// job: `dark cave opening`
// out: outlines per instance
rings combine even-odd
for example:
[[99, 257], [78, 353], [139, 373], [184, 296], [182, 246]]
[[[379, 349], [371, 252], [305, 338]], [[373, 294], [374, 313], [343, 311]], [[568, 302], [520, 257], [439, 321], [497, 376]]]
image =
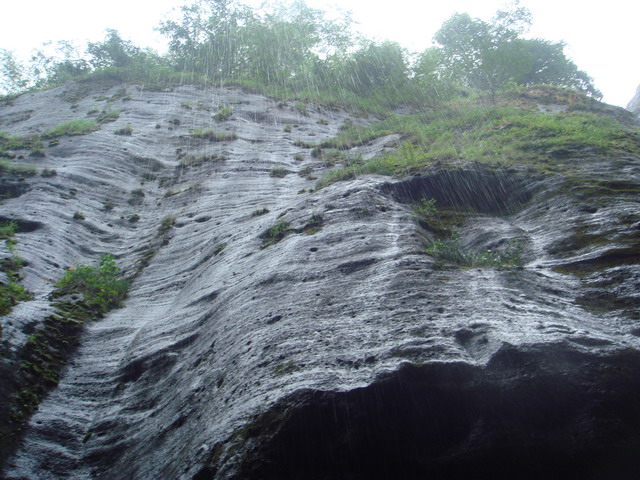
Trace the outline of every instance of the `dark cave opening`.
[[423, 199], [435, 199], [439, 207], [469, 209], [479, 213], [494, 214], [509, 214], [520, 210], [533, 196], [535, 189], [534, 183], [522, 175], [510, 170], [502, 169], [491, 169], [474, 165], [460, 168], [439, 169], [423, 173], [395, 183], [385, 183], [381, 188], [384, 193], [390, 194], [399, 201], [403, 203], [414, 203]]
[[252, 445], [235, 479], [306, 479], [313, 480], [518, 478], [531, 480], [540, 478], [625, 479], [637, 478], [640, 446], [640, 373], [624, 355], [600, 362], [576, 355], [565, 356], [558, 364], [513, 351], [505, 353], [489, 368], [483, 369], [465, 364], [409, 365], [367, 387], [345, 392], [308, 391], [289, 399], [279, 413], [272, 412], [255, 421], [245, 432]]

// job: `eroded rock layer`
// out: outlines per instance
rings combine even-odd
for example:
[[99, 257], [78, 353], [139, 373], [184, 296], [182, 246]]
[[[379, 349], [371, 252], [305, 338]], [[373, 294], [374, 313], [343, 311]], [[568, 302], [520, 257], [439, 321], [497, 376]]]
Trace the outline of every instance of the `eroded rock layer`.
[[[31, 332], [53, 311], [48, 296], [65, 266], [95, 261], [101, 253], [112, 253], [133, 280], [125, 306], [88, 325], [57, 386], [39, 406], [5, 469], [6, 477], [48, 479], [233, 479], [560, 478], [636, 478], [640, 435], [640, 259], [639, 162], [634, 153], [605, 158], [576, 151], [574, 178], [517, 167], [506, 169], [478, 165], [435, 166], [403, 180], [369, 175], [312, 192], [314, 180], [327, 166], [304, 146], [335, 136], [345, 119], [366, 123], [339, 110], [280, 103], [236, 90], [179, 87], [170, 92], [148, 92], [135, 87], [73, 85], [21, 96], [0, 107], [0, 129], [23, 136], [42, 132], [61, 122], [109, 113], [118, 118], [83, 136], [65, 136], [45, 146], [44, 156], [17, 150], [16, 161], [57, 171], [55, 176], [7, 179], [15, 191], [2, 205], [2, 216], [27, 226], [16, 233], [16, 249], [26, 261], [23, 284], [35, 295], [2, 318], [4, 366], [10, 366]], [[418, 218], [413, 207], [422, 198], [436, 199], [438, 206], [460, 212], [456, 225], [464, 248], [487, 251], [512, 242], [522, 246], [522, 266], [470, 269], [440, 263], [424, 250], [433, 237], [433, 226]], [[395, 146], [398, 136], [387, 136], [350, 150], [348, 154], [370, 157]], [[214, 118], [223, 106], [233, 109], [229, 119]]]

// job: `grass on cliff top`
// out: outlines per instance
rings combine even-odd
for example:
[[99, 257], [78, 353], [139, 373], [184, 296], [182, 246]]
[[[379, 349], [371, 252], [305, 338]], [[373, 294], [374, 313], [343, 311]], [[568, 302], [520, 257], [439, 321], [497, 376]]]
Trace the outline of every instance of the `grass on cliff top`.
[[338, 180], [349, 179], [361, 174], [403, 175], [419, 170], [436, 162], [478, 162], [501, 165], [527, 164], [551, 170], [565, 158], [582, 156], [637, 152], [640, 148], [640, 129], [624, 125], [615, 119], [579, 109], [558, 113], [544, 113], [528, 106], [480, 106], [468, 102], [432, 112], [409, 115], [395, 115], [367, 126], [349, 125], [334, 138], [321, 143], [319, 148], [337, 148], [343, 150], [367, 143], [373, 139], [392, 134], [401, 134], [401, 147], [382, 154], [366, 162], [327, 172], [318, 182], [319, 188]]

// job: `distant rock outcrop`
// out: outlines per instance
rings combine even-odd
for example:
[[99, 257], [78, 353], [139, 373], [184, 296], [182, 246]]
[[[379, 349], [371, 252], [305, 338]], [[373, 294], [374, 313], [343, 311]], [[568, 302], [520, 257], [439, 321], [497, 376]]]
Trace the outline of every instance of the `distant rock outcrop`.
[[[291, 479], [629, 479], [636, 478], [640, 445], [640, 151], [622, 151], [610, 155], [572, 144], [552, 152], [540, 168], [440, 161], [400, 178], [369, 175], [314, 190], [314, 180], [335, 161], [315, 154], [311, 147], [336, 135], [344, 125], [371, 121], [317, 105], [287, 104], [237, 90], [181, 86], [168, 92], [149, 91], [133, 86], [70, 85], [17, 97], [0, 104], [0, 129], [22, 138], [80, 119], [107, 119], [83, 135], [67, 135], [39, 144], [21, 144], [5, 153], [47, 175], [8, 174], [1, 216], [27, 226], [16, 232], [14, 249], [25, 260], [22, 283], [34, 294], [2, 318], [2, 426], [15, 421], [20, 404], [7, 402], [16, 392], [21, 349], [44, 328], [57, 332], [45, 319], [57, 317], [49, 297], [64, 268], [111, 253], [133, 281], [124, 306], [87, 325], [69, 364], [50, 377], [50, 392], [31, 417], [4, 470], [8, 478], [59, 479]], [[424, 249], [445, 220], [425, 221], [416, 212], [417, 200], [429, 198], [422, 209], [447, 208], [460, 235], [448, 247], [486, 253], [514, 244], [521, 257], [515, 265], [484, 268], [444, 264]], [[387, 133], [341, 152], [346, 158], [367, 158], [398, 147], [399, 135]], [[497, 133], [519, 128], [513, 123], [494, 125]], [[9, 439], [4, 436], [3, 452], [11, 451]], [[558, 170], [559, 157], [570, 167]]]
[[626, 107], [626, 109], [637, 115], [640, 115], [640, 85], [639, 85], [634, 96], [631, 101], [630, 101]]

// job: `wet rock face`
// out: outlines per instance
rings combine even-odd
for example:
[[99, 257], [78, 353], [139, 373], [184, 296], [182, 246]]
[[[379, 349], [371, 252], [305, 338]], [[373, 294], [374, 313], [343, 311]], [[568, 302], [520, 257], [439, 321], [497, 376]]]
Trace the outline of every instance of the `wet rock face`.
[[640, 115], [640, 85], [637, 90], [635, 95], [626, 107], [626, 109], [637, 115]]
[[[640, 410], [634, 397], [640, 385], [635, 377], [628, 383], [623, 379], [636, 371], [637, 355], [592, 366], [582, 354], [532, 349], [527, 351], [505, 348], [495, 355], [487, 368], [479, 369], [463, 363], [432, 364], [421, 366], [405, 366], [370, 386], [339, 393], [308, 391], [287, 400], [275, 418], [262, 418], [255, 422], [267, 431], [273, 422], [281, 422], [273, 438], [264, 444], [257, 443], [239, 473], [238, 478], [408, 478], [467, 478], [477, 476], [479, 472], [491, 472], [492, 478], [603, 478], [632, 478], [635, 453], [640, 445], [637, 437], [630, 440], [626, 425], [638, 425]], [[576, 370], [559, 381], [558, 368]], [[596, 386], [609, 384], [606, 392]]]
[[[117, 118], [89, 135], [63, 137], [40, 157], [23, 156], [29, 165], [56, 170], [55, 177], [28, 177], [20, 197], [4, 200], [2, 218], [19, 220], [15, 247], [26, 260], [23, 283], [35, 294], [2, 319], [3, 369], [8, 369], [30, 334], [53, 311], [47, 297], [65, 265], [94, 262], [102, 253], [112, 253], [134, 280], [125, 306], [86, 326], [82, 341], [55, 388], [32, 417], [15, 453], [7, 460], [4, 473], [8, 478], [79, 479], [144, 478], [209, 479], [568, 478], [636, 478], [640, 433], [640, 345], [638, 156], [576, 158], [575, 178], [471, 165], [433, 168], [405, 179], [369, 176], [310, 192], [325, 166], [303, 146], [335, 136], [348, 114], [308, 105], [306, 110], [235, 90], [182, 87], [170, 92], [147, 92], [135, 87], [69, 85], [50, 91], [22, 96], [0, 108], [0, 128], [19, 135], [35, 134], [64, 121], [118, 111]], [[456, 212], [460, 248], [478, 252], [521, 244], [521, 266], [462, 268], [425, 254], [437, 232], [413, 210], [421, 198], [435, 199], [437, 207]], [[391, 135], [355, 149], [349, 154], [374, 155], [397, 140]], [[219, 121], [214, 117], [223, 106], [232, 106], [233, 116]], [[113, 134], [128, 125], [132, 135]]]

